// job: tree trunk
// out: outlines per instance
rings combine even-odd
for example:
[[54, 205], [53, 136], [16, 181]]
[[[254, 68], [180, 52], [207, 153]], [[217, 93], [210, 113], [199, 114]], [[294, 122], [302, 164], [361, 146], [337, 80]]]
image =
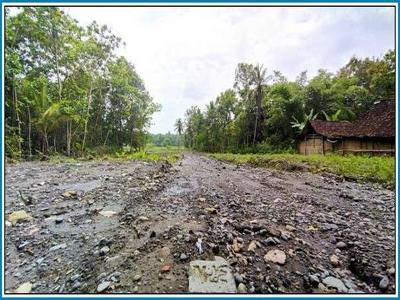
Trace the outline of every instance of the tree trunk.
[[254, 147], [256, 139], [257, 132], [258, 120], [258, 107], [257, 110], [255, 118], [255, 123], [253, 137], [253, 144], [252, 142], [253, 147]]
[[16, 119], [18, 131], [18, 156], [21, 156], [22, 154], [22, 137], [21, 124], [19, 114], [18, 101], [17, 92], [15, 84], [15, 79], [13, 79], [13, 94], [15, 111], [16, 115]]
[[71, 148], [72, 132], [72, 121], [67, 121], [66, 125], [66, 142], [67, 150], [66, 148], [67, 156], [70, 156], [71, 152]]
[[105, 140], [103, 144], [103, 147], [105, 147], [107, 142], [108, 137], [110, 132], [110, 130], [108, 130], [107, 133]]
[[43, 147], [42, 151], [43, 149], [43, 154], [47, 154], [48, 148], [49, 148], [48, 139], [48, 134], [47, 129], [48, 128], [44, 129], [43, 135], [44, 141]]
[[257, 132], [259, 124], [258, 124], [261, 118], [260, 118], [262, 107], [262, 89], [260, 85], [257, 88], [256, 101], [256, 105], [257, 109], [256, 114], [254, 131], [253, 138], [253, 146], [254, 148], [257, 136]]
[[62, 87], [59, 68], [59, 63], [57, 47], [55, 49], [56, 71], [57, 77], [58, 88], [58, 92], [59, 100], [60, 102], [62, 98]]
[[28, 143], [29, 157], [30, 161], [32, 158], [32, 149], [31, 132], [31, 117], [29, 105], [27, 106], [28, 116]]
[[90, 109], [92, 98], [92, 90], [93, 90], [92, 86], [92, 82], [90, 82], [90, 86], [88, 96], [87, 113], [87, 115], [85, 121], [84, 130], [84, 134], [81, 151], [84, 152], [85, 148], [86, 139], [87, 133], [87, 129], [88, 123], [90, 116]]

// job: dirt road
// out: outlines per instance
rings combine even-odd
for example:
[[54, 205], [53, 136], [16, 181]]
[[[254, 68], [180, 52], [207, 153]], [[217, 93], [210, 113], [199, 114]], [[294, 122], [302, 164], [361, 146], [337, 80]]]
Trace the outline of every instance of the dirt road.
[[[319, 293], [334, 292], [357, 293], [394, 293], [395, 268], [395, 192], [371, 185], [346, 182], [332, 175], [317, 175], [309, 173], [283, 172], [239, 166], [216, 161], [197, 154], [187, 154], [175, 165], [137, 161], [117, 162], [113, 161], [52, 164], [45, 162], [30, 162], [7, 166], [5, 215], [6, 221], [13, 212], [24, 210], [30, 218], [5, 224], [5, 287], [7, 292], [13, 292], [24, 283], [31, 283], [31, 293], [184, 293], [188, 291], [188, 268], [190, 261], [197, 259], [211, 259], [216, 255], [224, 257], [231, 265], [239, 291], [251, 293]], [[284, 251], [285, 260], [279, 264], [266, 260], [265, 256], [271, 249]], [[201, 239], [202, 254], [195, 244]]]

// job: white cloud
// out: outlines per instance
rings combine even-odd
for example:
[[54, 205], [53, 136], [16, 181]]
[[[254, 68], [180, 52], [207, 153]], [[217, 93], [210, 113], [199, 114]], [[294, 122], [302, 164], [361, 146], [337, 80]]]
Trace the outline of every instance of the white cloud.
[[151, 132], [162, 132], [173, 131], [174, 121], [179, 117], [183, 117], [184, 111], [193, 104], [203, 107], [225, 89], [232, 87], [235, 67], [240, 62], [261, 63], [270, 70], [279, 70], [290, 79], [294, 79], [301, 71], [308, 70], [311, 76], [321, 67], [334, 72], [346, 63], [352, 55], [363, 56], [379, 56], [394, 48], [394, 8], [371, 7], [367, 8], [278, 8], [274, 7], [258, 8], [133, 8], [83, 8], [69, 8], [64, 9], [81, 23], [88, 24], [93, 20], [110, 26], [114, 32], [126, 42], [126, 47], [120, 50], [136, 67], [138, 72], [144, 80], [147, 88], [155, 100], [163, 106], [162, 111], [154, 116]]

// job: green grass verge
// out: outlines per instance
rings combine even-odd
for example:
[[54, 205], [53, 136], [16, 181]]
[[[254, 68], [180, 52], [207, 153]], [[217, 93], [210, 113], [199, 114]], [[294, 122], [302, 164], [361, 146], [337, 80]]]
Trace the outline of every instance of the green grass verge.
[[328, 155], [324, 156], [320, 155], [311, 155], [307, 156], [295, 154], [234, 154], [218, 153], [209, 155], [212, 157], [219, 160], [241, 164], [249, 164], [254, 166], [265, 167], [289, 171], [310, 171], [315, 173], [328, 172], [353, 180], [375, 182], [383, 184], [390, 187], [394, 187], [395, 183], [395, 159], [392, 157], [378, 157], [356, 156], [348, 155], [350, 156]]
[[184, 148], [174, 147], [149, 147], [144, 150], [136, 152], [130, 152], [122, 150], [111, 153], [107, 152], [101, 152], [91, 151], [91, 153], [86, 155], [82, 157], [69, 157], [62, 155], [53, 155], [49, 156], [49, 161], [53, 163], [73, 163], [82, 161], [93, 160], [97, 161], [106, 160], [114, 160], [118, 161], [129, 160], [161, 161], [167, 161], [172, 164], [178, 161], [181, 157], [183, 152], [185, 151]]

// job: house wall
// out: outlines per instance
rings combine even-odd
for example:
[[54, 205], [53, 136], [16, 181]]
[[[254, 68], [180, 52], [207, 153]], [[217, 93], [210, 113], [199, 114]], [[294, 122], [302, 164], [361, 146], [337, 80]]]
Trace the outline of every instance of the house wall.
[[325, 154], [333, 151], [332, 144], [327, 141], [321, 136], [315, 135], [313, 135], [308, 137], [304, 140], [300, 141], [298, 145], [298, 149], [299, 153], [304, 155], [315, 154]]
[[338, 146], [336, 151], [344, 151], [344, 153], [360, 153], [376, 155], [395, 154], [389, 150], [394, 150], [395, 146], [394, 139], [374, 139], [366, 138], [362, 139], [350, 138], [346, 138], [341, 142], [337, 142]]
[[309, 135], [303, 140], [299, 141], [298, 148], [299, 153], [304, 155], [315, 154], [325, 154], [333, 152], [337, 152], [342, 154], [359, 154], [382, 155], [394, 155], [395, 143], [394, 139], [371, 139], [343, 138], [343, 140], [338, 139], [336, 143], [329, 142], [321, 136], [317, 135]]

